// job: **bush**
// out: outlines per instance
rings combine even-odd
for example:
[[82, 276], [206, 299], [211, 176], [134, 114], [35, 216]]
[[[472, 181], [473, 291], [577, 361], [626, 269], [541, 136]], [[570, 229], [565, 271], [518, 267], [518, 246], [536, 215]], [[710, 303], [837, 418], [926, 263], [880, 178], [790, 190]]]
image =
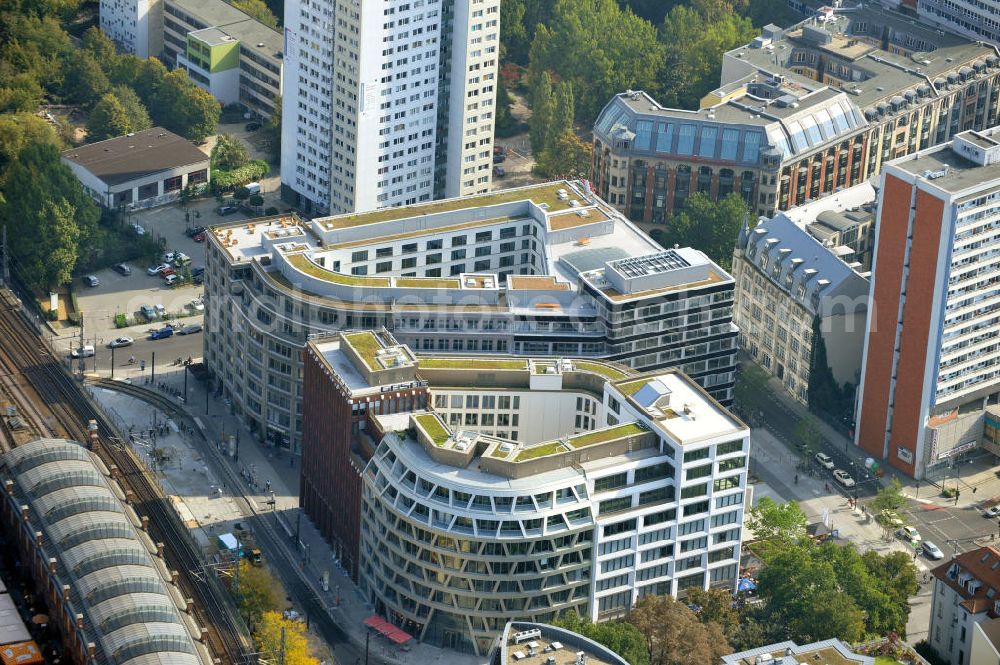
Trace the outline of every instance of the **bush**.
[[248, 200], [249, 205], [256, 207], [259, 207], [263, 205], [264, 201], [263, 197], [260, 195], [251, 195]]
[[251, 195], [249, 190], [244, 186], [240, 186], [235, 190], [233, 194], [233, 198], [240, 201], [244, 201], [248, 199]]
[[264, 213], [269, 216], [274, 215], [278, 215], [279, 211], [277, 207], [272, 206], [265, 209]]
[[122, 313], [117, 313], [114, 318], [114, 324], [116, 328], [123, 328], [128, 326], [128, 321], [126, 315]]
[[49, 309], [46, 314], [49, 321], [56, 321], [58, 318], [58, 311], [54, 309]]
[[942, 497], [947, 498], [954, 498], [956, 491], [952, 488], [944, 488], [940, 493]]
[[260, 179], [268, 174], [270, 168], [266, 161], [260, 160], [254, 160], [244, 166], [231, 171], [217, 170], [212, 172], [212, 188], [216, 192], [230, 191], [240, 186]]

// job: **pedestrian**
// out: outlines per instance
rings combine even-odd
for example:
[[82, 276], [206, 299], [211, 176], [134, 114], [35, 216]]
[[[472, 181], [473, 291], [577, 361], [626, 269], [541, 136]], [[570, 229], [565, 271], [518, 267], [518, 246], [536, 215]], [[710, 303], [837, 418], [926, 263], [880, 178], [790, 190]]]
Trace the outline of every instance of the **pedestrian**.
[[798, 485], [799, 478], [798, 474], [795, 474], [794, 479], [794, 484]]

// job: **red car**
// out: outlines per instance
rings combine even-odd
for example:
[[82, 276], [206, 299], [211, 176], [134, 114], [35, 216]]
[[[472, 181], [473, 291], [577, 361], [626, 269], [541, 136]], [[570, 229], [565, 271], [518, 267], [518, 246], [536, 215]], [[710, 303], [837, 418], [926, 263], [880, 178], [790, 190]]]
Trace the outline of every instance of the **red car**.
[[205, 232], [201, 232], [201, 233], [195, 235], [192, 239], [196, 242], [200, 243], [205, 242], [206, 238], [206, 236]]
[[168, 268], [162, 271], [161, 271], [159, 275], [163, 278], [165, 279], [167, 277], [171, 275], [175, 275], [176, 271], [172, 268]]

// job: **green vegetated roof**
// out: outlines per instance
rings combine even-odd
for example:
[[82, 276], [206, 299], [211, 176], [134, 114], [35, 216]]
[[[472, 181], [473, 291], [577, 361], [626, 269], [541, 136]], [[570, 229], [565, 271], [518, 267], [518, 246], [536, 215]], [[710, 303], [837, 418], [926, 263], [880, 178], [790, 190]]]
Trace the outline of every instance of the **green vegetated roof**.
[[585, 361], [573, 361], [574, 369], [588, 371], [602, 376], [609, 380], [613, 381], [623, 379], [627, 377], [626, 373], [614, 367], [601, 363]]
[[[565, 183], [559, 181], [528, 188], [520, 188], [500, 191], [482, 195], [449, 199], [423, 204], [383, 209], [364, 213], [335, 217], [321, 223], [332, 225], [332, 228], [343, 228], [471, 208], [483, 207], [519, 201], [530, 200], [537, 204], [547, 204], [550, 211], [571, 209], [569, 202], [559, 199], [557, 191], [565, 188]], [[570, 193], [570, 198], [574, 198], [574, 193]]]
[[569, 450], [575, 450], [597, 444], [643, 433], [647, 431], [636, 423], [626, 423], [608, 428], [579, 434], [571, 437], [564, 443], [560, 440], [545, 442], [522, 450], [516, 457], [515, 462], [521, 462]]
[[395, 286], [402, 288], [460, 288], [462, 283], [457, 279], [445, 279], [429, 277], [414, 277], [404, 278], [400, 277], [395, 279]]
[[422, 414], [413, 417], [416, 422], [427, 434], [436, 446], [441, 446], [447, 441], [450, 435], [448, 431], [439, 419], [435, 414]]
[[376, 353], [383, 348], [374, 333], [369, 331], [346, 334], [345, 339], [349, 345], [353, 348], [371, 369], [379, 369], [376, 359]]
[[419, 358], [419, 367], [433, 369], [437, 368], [446, 369], [461, 369], [484, 370], [488, 369], [499, 370], [527, 370], [527, 360], [517, 360], [462, 358]]
[[384, 287], [390, 287], [390, 280], [385, 278], [349, 275], [329, 270], [320, 266], [309, 258], [306, 254], [290, 254], [285, 257], [291, 266], [309, 275], [332, 283], [353, 286]]
[[650, 381], [649, 377], [636, 380], [620, 384], [617, 387], [624, 395], [629, 396], [633, 395], [643, 388]]

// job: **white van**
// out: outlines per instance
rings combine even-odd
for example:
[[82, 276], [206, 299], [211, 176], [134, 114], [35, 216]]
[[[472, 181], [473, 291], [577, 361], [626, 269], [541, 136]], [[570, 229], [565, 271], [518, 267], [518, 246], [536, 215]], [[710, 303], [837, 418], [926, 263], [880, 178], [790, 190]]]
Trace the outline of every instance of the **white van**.
[[165, 279], [165, 285], [168, 287], [172, 287], [176, 285], [180, 281], [178, 275], [174, 274], [168, 275]]
[[259, 195], [262, 190], [260, 183], [256, 182], [252, 182], [245, 185], [245, 188], [249, 191], [251, 195]]

